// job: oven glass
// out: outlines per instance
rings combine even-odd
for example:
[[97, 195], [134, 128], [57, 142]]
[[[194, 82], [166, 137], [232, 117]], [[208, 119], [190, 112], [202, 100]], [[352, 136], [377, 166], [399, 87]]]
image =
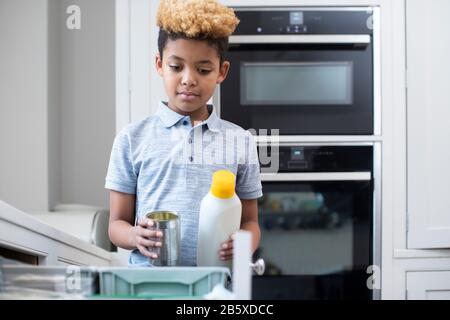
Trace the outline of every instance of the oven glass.
[[293, 62], [289, 63], [269, 62], [259, 63], [245, 62], [241, 63], [240, 71], [241, 73], [241, 105], [294, 105], [298, 106], [311, 105], [351, 105], [353, 102], [353, 65], [351, 61], [346, 62], [337, 61], [339, 62]]
[[263, 184], [264, 196], [259, 199], [259, 215], [261, 231], [261, 239], [258, 255], [264, 258], [267, 266], [266, 275], [313, 275], [350, 274], [354, 272], [364, 272], [371, 262], [371, 251], [372, 181], [349, 181], [331, 182], [317, 181], [315, 182], [297, 182], [293, 184], [288, 182], [267, 182]]
[[362, 47], [347, 45], [287, 45], [266, 44], [262, 45], [242, 45], [231, 47], [225, 57], [231, 64], [227, 80], [220, 85], [220, 117], [246, 129], [278, 129], [280, 135], [344, 135], [373, 134], [373, 69], [371, 44]]

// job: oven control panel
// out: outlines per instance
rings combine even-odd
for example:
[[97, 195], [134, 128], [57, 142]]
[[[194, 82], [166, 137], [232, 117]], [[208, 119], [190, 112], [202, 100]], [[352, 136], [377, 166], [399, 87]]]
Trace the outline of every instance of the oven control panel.
[[259, 146], [258, 149], [261, 168], [273, 169], [277, 172], [345, 172], [372, 171], [373, 167], [373, 146]]
[[294, 8], [291, 10], [252, 10], [235, 8], [235, 12], [240, 21], [234, 33], [236, 35], [255, 35], [260, 34], [265, 35], [288, 34], [372, 34], [369, 22], [372, 18], [373, 10], [369, 8], [363, 8], [360, 10], [316, 10], [301, 8]]

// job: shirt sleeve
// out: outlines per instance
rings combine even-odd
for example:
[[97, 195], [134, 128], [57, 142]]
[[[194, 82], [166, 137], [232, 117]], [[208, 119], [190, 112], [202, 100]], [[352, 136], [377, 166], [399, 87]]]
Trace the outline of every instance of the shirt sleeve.
[[236, 193], [240, 199], [257, 199], [263, 195], [262, 191], [262, 187], [260, 175], [260, 169], [256, 145], [253, 137], [247, 130], [246, 135], [246, 152], [245, 159], [244, 163], [238, 165], [238, 168], [236, 182]]
[[137, 174], [134, 169], [132, 153], [129, 136], [123, 129], [116, 137], [113, 144], [107, 174], [105, 181], [105, 188], [116, 191], [131, 194], [136, 194]]

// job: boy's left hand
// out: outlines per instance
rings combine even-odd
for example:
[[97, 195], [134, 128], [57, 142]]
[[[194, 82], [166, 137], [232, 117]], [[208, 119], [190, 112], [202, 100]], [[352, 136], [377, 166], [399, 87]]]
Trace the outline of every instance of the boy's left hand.
[[220, 247], [219, 254], [220, 260], [224, 261], [231, 260], [233, 255], [233, 246], [234, 234], [232, 234], [226, 242], [222, 243]]

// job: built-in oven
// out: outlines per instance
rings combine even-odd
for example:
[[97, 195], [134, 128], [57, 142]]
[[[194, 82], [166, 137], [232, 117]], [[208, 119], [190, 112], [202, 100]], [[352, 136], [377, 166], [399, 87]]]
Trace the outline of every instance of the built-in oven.
[[366, 7], [362, 8], [266, 8], [262, 9], [248, 8], [236, 8], [236, 13], [240, 21], [233, 36], [230, 37], [230, 47], [225, 58], [232, 63], [227, 80], [221, 84], [218, 98], [221, 118], [237, 124], [246, 129], [278, 129], [280, 135], [371, 135], [379, 133], [379, 76], [377, 64], [379, 54], [377, 32], [378, 8]]
[[265, 275], [253, 277], [253, 299], [377, 299], [378, 289], [372, 280], [380, 281], [379, 274], [375, 275], [367, 272], [379, 269], [380, 262], [379, 207], [379, 148], [377, 144], [368, 143], [357, 145], [301, 145], [259, 146], [260, 160], [264, 154], [270, 159], [278, 159], [278, 164], [261, 162], [264, 197], [260, 198], [258, 204], [261, 239], [259, 248], [255, 254], [254, 259], [263, 258], [266, 264]]

